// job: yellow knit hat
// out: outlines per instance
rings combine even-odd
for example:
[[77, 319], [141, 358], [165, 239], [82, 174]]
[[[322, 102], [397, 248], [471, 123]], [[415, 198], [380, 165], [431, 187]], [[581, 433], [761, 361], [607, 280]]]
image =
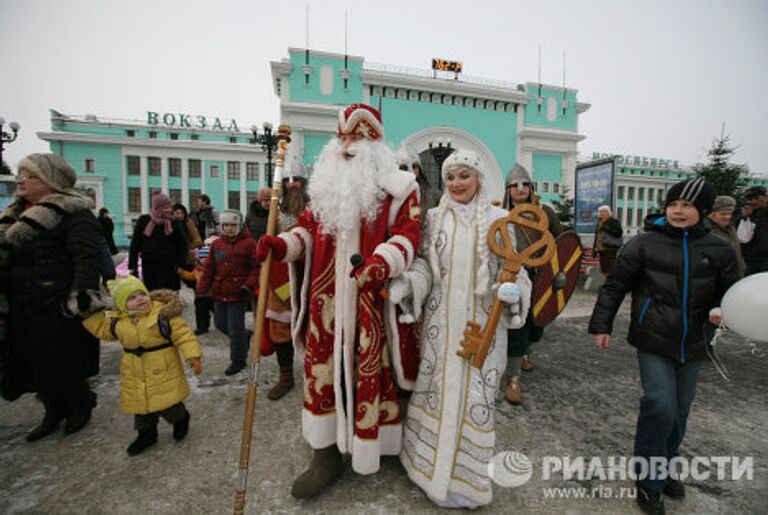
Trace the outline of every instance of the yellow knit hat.
[[127, 304], [128, 298], [134, 293], [140, 291], [148, 295], [150, 295], [145, 285], [139, 279], [132, 275], [128, 275], [117, 279], [108, 281], [107, 284], [110, 294], [119, 310], [124, 313], [128, 313]]

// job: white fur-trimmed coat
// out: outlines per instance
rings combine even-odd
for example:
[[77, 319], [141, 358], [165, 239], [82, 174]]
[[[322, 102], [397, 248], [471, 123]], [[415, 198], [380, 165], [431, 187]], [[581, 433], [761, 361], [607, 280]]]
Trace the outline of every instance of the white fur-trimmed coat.
[[[484, 296], [474, 295], [478, 258], [478, 240], [485, 242], [486, 234], [480, 234], [474, 209], [461, 209], [450, 201], [438, 235], [437, 247], [441, 277], [432, 277], [431, 290], [423, 310], [420, 369], [408, 408], [401, 460], [410, 478], [425, 491], [434, 502], [446, 506], [478, 506], [490, 503], [492, 498], [491, 482], [488, 476], [488, 463], [493, 456], [495, 441], [494, 404], [500, 380], [506, 365], [507, 327], [511, 326], [511, 316], [504, 316], [496, 331], [495, 341], [481, 370], [471, 367], [470, 362], [456, 354], [460, 347], [467, 320], [474, 320], [483, 326], [492, 306], [494, 294], [490, 287]], [[423, 270], [428, 269], [428, 250], [432, 242], [433, 226], [439, 216], [439, 207], [428, 211], [417, 268]], [[495, 221], [508, 215], [508, 211], [488, 205], [486, 212], [487, 227]], [[491, 252], [489, 256], [490, 280], [495, 282], [502, 260]], [[522, 295], [530, 297], [531, 283], [522, 269], [517, 281]], [[521, 311], [520, 316], [524, 321], [527, 313]]]

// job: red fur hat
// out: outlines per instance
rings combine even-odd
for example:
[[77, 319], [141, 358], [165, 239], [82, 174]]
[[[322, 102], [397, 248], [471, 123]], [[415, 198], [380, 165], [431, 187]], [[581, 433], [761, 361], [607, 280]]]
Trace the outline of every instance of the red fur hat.
[[374, 108], [364, 104], [351, 104], [346, 108], [339, 112], [339, 120], [337, 136], [357, 134], [369, 140], [382, 140], [384, 132], [380, 113]]

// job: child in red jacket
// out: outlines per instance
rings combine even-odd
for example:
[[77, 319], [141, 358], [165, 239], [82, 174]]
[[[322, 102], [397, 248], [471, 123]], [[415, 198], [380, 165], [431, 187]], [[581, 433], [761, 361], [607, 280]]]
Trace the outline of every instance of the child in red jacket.
[[230, 364], [224, 373], [227, 375], [233, 375], [245, 368], [252, 333], [245, 330], [245, 313], [257, 288], [260, 265], [256, 257], [256, 243], [250, 236], [248, 229], [244, 227], [241, 212], [234, 210], [225, 210], [220, 214], [221, 236], [211, 246], [209, 255], [204, 264], [203, 273], [198, 282], [196, 291], [198, 295], [211, 295], [214, 300], [214, 326], [230, 338]]

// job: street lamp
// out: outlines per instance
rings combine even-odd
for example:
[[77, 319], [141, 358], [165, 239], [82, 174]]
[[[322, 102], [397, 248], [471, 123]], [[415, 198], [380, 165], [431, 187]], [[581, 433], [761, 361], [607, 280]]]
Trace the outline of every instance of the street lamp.
[[7, 175], [11, 175], [11, 170], [5, 163], [3, 159], [3, 151], [5, 144], [13, 142], [17, 137], [20, 126], [16, 121], [10, 122], [9, 126], [12, 132], [6, 132], [5, 127], [5, 119], [0, 116], [0, 174]]
[[272, 133], [273, 125], [268, 122], [263, 122], [263, 134], [259, 134], [258, 129], [255, 125], [251, 127], [254, 137], [254, 143], [261, 145], [262, 150], [267, 152], [266, 185], [271, 188], [273, 180], [272, 159], [272, 152], [277, 146], [279, 140], [278, 135]]

